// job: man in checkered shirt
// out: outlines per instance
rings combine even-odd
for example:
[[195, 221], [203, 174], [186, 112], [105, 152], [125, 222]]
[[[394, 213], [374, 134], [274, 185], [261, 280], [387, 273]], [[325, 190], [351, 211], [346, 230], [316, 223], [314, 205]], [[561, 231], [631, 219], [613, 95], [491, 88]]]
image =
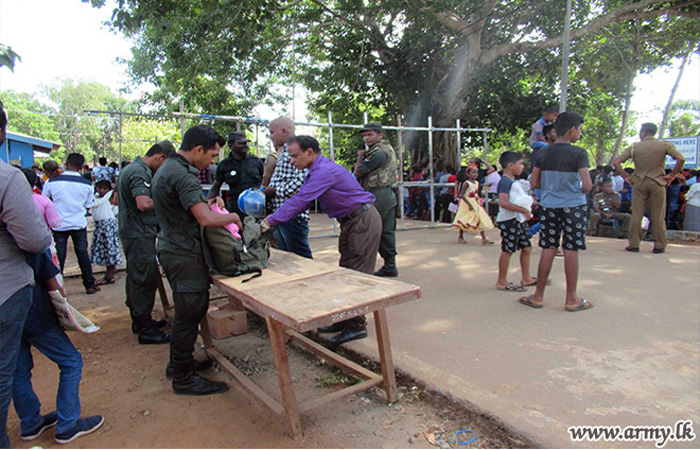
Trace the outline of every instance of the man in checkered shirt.
[[[304, 171], [297, 169], [291, 162], [287, 149], [286, 140], [295, 135], [295, 127], [293, 121], [286, 117], [280, 117], [270, 122], [270, 136], [276, 149], [281, 149], [269, 186], [265, 188], [265, 194], [270, 199], [273, 212], [277, 211], [287, 200], [297, 193], [304, 182]], [[310, 218], [308, 209], [295, 218], [277, 225], [274, 231], [275, 239], [280, 250], [288, 251], [307, 258], [313, 258], [308, 239], [309, 231], [308, 222]]]

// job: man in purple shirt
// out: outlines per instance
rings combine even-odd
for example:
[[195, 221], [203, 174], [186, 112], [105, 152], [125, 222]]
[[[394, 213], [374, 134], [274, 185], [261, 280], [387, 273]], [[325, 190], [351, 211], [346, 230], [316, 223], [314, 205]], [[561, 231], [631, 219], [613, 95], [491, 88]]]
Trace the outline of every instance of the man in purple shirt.
[[[292, 136], [287, 142], [289, 156], [293, 165], [300, 170], [308, 169], [304, 182], [298, 193], [293, 196], [263, 222], [263, 230], [294, 218], [307, 209], [314, 200], [318, 199], [329, 218], [335, 218], [341, 223], [341, 231], [339, 239], [340, 266], [369, 274], [374, 273], [382, 229], [381, 217], [373, 204], [376, 198], [371, 193], [364, 191], [353, 175], [349, 171], [322, 155], [318, 141], [310, 136]], [[332, 344], [337, 345], [353, 340], [365, 338], [367, 334], [365, 316], [359, 316], [319, 329], [320, 332], [341, 332], [327, 341]]]

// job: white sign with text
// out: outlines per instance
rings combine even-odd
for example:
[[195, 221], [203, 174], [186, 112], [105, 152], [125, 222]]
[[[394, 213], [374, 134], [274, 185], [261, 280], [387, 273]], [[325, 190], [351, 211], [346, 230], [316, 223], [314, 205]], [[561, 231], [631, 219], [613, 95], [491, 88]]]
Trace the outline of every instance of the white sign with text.
[[[685, 158], [684, 168], [698, 168], [698, 156], [700, 145], [700, 136], [694, 136], [690, 137], [666, 138], [660, 139], [672, 143]], [[666, 168], [671, 168], [675, 167], [675, 160], [667, 155], [665, 163]]]

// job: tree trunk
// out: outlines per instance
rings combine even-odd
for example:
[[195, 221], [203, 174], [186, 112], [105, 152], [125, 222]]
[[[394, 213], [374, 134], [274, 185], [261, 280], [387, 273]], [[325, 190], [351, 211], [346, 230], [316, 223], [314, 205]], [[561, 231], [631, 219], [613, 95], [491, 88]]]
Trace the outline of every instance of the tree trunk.
[[633, 90], [633, 83], [636, 76], [636, 69], [630, 73], [625, 96], [625, 104], [624, 111], [620, 128], [613, 152], [608, 164], [611, 164], [617, 157], [620, 151], [627, 127], [628, 123], [630, 106]]
[[666, 106], [664, 110], [662, 121], [659, 128], [658, 135], [661, 139], [663, 136], [668, 121], [668, 117], [673, 101], [676, 92], [683, 74], [685, 67], [690, 55], [693, 52], [689, 52], [685, 54], [681, 63], [677, 79], [672, 89]]

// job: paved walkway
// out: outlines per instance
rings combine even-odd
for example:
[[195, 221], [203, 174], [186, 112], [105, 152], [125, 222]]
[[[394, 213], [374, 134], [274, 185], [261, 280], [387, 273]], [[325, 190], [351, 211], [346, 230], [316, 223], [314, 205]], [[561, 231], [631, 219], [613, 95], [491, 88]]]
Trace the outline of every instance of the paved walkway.
[[[592, 310], [575, 313], [563, 311], [564, 291], [563, 259], [557, 257], [552, 273], [552, 285], [547, 288], [544, 309], [535, 310], [516, 303], [520, 294], [494, 290], [500, 245], [482, 246], [476, 238], [467, 245], [456, 244], [456, 231], [450, 229], [400, 231], [397, 237], [400, 280], [421, 285], [423, 299], [388, 309], [388, 316], [395, 363], [402, 370], [426, 382], [430, 387], [469, 403], [483, 412], [495, 416], [514, 430], [547, 447], [653, 447], [655, 442], [635, 440], [631, 442], [573, 442], [566, 428], [578, 425], [635, 426], [673, 426], [678, 420], [692, 420], [696, 436], [700, 434], [700, 308], [700, 246], [670, 245], [666, 254], [652, 255], [650, 243], [643, 243], [641, 254], [625, 253], [626, 241], [606, 238], [588, 238], [588, 250], [580, 254], [579, 294], [596, 304]], [[337, 263], [337, 238], [312, 239], [312, 248], [316, 259]], [[368, 339], [347, 344], [351, 349], [376, 357], [375, 340]], [[312, 235], [330, 232], [330, 221], [316, 215], [312, 221]], [[700, 447], [700, 437], [691, 442], [668, 442], [668, 448]], [[517, 258], [512, 259], [510, 281], [520, 280]], [[541, 251], [535, 247], [532, 258], [534, 276]], [[491, 230], [488, 236], [500, 243], [497, 230]]]

